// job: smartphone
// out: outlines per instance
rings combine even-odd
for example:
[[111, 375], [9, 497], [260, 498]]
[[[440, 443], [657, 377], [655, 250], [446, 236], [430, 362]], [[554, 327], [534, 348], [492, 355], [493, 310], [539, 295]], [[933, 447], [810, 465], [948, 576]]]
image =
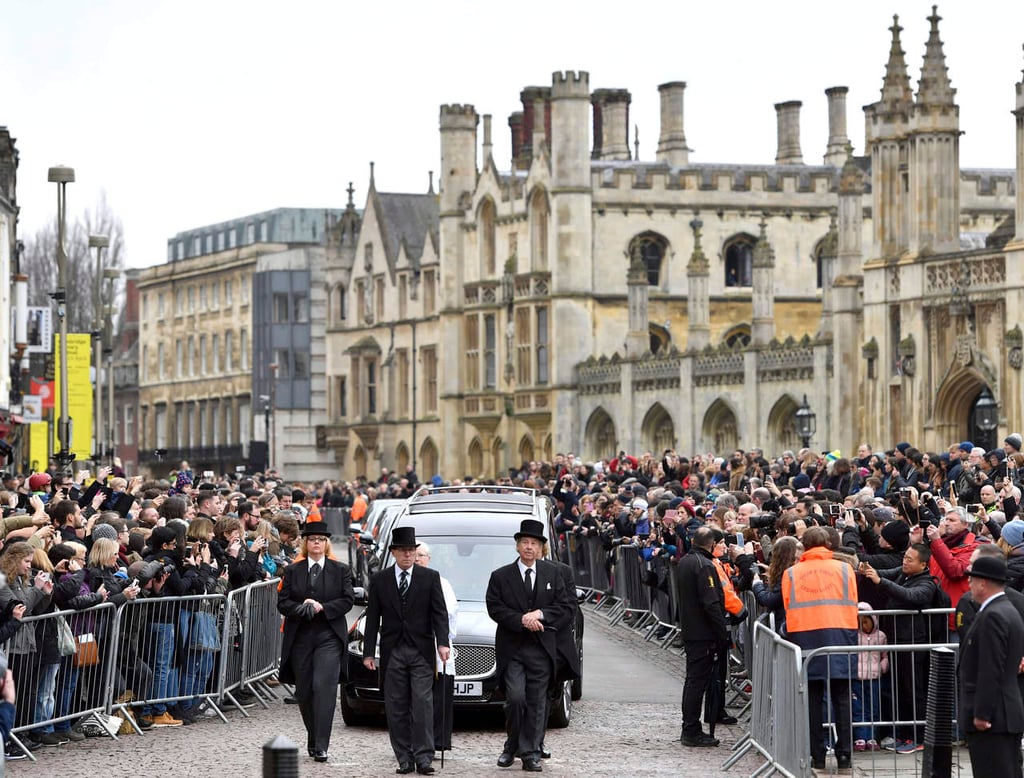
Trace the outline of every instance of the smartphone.
[[930, 519], [926, 518], [921, 518], [919, 522], [919, 526], [923, 529], [927, 529], [931, 524]]
[[974, 516], [983, 508], [982, 504], [966, 504], [965, 508], [969, 516]]
[[843, 515], [843, 505], [836, 503], [830, 503], [828, 506], [828, 515], [833, 517], [837, 517]]
[[1006, 473], [1007, 478], [1013, 483], [1017, 481], [1017, 467], [1008, 467]]
[[213, 480], [214, 478], [214, 472], [208, 470], [203, 472], [203, 476], [204, 480]]
[[911, 491], [910, 487], [899, 488], [899, 494], [902, 499], [910, 499], [911, 495]]
[[743, 547], [745, 543], [744, 537], [742, 533], [736, 533], [735, 537], [736, 545]]

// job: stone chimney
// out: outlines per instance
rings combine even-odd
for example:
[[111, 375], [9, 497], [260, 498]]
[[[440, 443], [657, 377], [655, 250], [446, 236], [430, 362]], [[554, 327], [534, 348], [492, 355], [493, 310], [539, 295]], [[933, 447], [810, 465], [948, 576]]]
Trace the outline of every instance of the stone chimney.
[[512, 165], [513, 169], [525, 169], [526, 166], [522, 163], [522, 148], [524, 141], [524, 114], [520, 111], [512, 113], [509, 117], [508, 124], [510, 129], [511, 141], [511, 151]]
[[482, 160], [485, 165], [493, 154], [492, 132], [492, 116], [489, 114], [483, 114], [483, 133]]
[[660, 133], [656, 157], [658, 161], [663, 161], [675, 167], [687, 166], [689, 149], [686, 142], [684, 127], [684, 93], [687, 82], [669, 82], [659, 86], [660, 102]]
[[802, 154], [800, 144], [800, 109], [802, 105], [802, 101], [789, 101], [776, 104], [778, 136], [777, 155], [775, 160], [776, 164], [803, 164]]
[[[628, 140], [629, 107], [632, 99], [629, 91], [624, 89], [599, 89], [592, 93], [591, 101], [595, 112], [595, 155], [597, 159], [612, 160], [630, 160]], [[598, 130], [600, 134], [600, 141], [596, 140]]]
[[847, 133], [846, 97], [848, 92], [848, 87], [842, 86], [837, 86], [825, 90], [828, 104], [829, 135], [823, 164], [841, 167], [845, 164], [847, 144], [850, 142]]
[[523, 89], [520, 94], [523, 111], [523, 144], [521, 148], [521, 156], [524, 161], [523, 169], [528, 169], [533, 157], [533, 143], [537, 128], [534, 123], [540, 122], [539, 129], [544, 135], [546, 116], [546, 111], [541, 111], [538, 118], [538, 103], [543, 104], [550, 98], [550, 87], [530, 86]]

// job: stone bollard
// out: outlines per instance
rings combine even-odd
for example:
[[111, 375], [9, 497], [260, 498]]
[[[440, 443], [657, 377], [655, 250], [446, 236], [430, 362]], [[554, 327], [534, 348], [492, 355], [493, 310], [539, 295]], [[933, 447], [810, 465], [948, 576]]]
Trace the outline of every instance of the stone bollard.
[[263, 778], [298, 778], [299, 774], [298, 765], [298, 746], [284, 735], [279, 735], [263, 745]]

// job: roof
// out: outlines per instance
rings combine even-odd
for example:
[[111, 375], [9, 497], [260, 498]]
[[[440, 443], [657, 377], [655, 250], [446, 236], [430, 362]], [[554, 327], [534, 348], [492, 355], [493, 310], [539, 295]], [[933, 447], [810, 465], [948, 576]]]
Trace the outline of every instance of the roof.
[[410, 261], [417, 264], [429, 239], [436, 248], [439, 231], [439, 211], [436, 194], [376, 193], [377, 203], [379, 207], [379, 222], [387, 259], [390, 265], [394, 266], [403, 244]]

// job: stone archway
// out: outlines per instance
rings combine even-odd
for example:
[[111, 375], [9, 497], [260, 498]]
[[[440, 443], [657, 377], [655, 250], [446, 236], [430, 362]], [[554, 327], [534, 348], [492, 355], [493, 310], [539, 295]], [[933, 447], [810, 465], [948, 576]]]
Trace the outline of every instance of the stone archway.
[[676, 435], [672, 418], [661, 403], [655, 402], [646, 414], [641, 429], [641, 437], [643, 450], [652, 452], [655, 457], [660, 458], [665, 449], [674, 449], [676, 445]]
[[480, 478], [483, 474], [483, 448], [479, 438], [474, 438], [471, 442], [468, 449], [468, 458], [469, 466], [467, 475], [474, 478]]
[[367, 475], [367, 465], [368, 459], [365, 449], [360, 445], [355, 450], [353, 456], [354, 480]]
[[737, 417], [732, 408], [720, 398], [714, 401], [705, 413], [702, 429], [702, 443], [716, 454], [726, 456], [739, 447], [739, 435]]
[[529, 435], [524, 435], [521, 439], [519, 444], [518, 451], [520, 463], [528, 463], [534, 460], [534, 451], [535, 451], [533, 442]]
[[421, 446], [419, 460], [422, 473], [421, 480], [425, 482], [429, 481], [433, 476], [440, 474], [438, 469], [439, 459], [437, 446], [429, 436]]
[[614, 422], [604, 408], [598, 407], [591, 415], [585, 427], [585, 440], [586, 452], [585, 456], [589, 459], [595, 460], [613, 457], [617, 451], [617, 438]]
[[967, 367], [950, 373], [944, 380], [937, 393], [934, 407], [933, 424], [935, 439], [932, 447], [937, 449], [959, 441], [971, 439], [970, 434], [971, 411], [978, 396], [988, 385], [983, 375], [972, 367]]
[[799, 405], [795, 399], [787, 394], [779, 398], [770, 411], [767, 422], [767, 434], [765, 442], [765, 454], [770, 457], [777, 455], [785, 450], [797, 451], [801, 446], [801, 441], [796, 432], [794, 423], [795, 415]]

